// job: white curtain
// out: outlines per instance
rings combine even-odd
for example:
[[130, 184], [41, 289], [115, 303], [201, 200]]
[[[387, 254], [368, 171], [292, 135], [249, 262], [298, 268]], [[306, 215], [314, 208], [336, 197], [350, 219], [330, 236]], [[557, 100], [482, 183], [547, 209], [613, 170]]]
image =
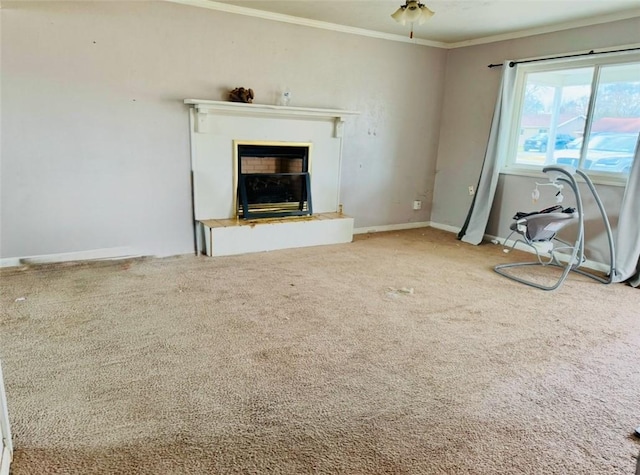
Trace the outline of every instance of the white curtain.
[[488, 143], [477, 189], [465, 222], [457, 237], [463, 241], [475, 245], [482, 243], [488, 221], [498, 181], [500, 170], [507, 152], [510, 130], [512, 126], [512, 117], [514, 108], [515, 92], [515, 81], [517, 65], [510, 67], [510, 61], [504, 61], [502, 68], [502, 81], [495, 109]]
[[617, 228], [616, 251], [616, 272], [613, 280], [619, 283], [628, 279], [632, 286], [640, 288], [640, 138], [636, 148], [635, 157], [622, 201]]

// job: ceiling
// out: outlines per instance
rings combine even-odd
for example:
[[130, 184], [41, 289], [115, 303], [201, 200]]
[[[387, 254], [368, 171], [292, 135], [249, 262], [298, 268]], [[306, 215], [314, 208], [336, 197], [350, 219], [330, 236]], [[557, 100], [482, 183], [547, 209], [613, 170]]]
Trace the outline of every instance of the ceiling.
[[[423, 25], [414, 25], [415, 42], [437, 46], [452, 47], [516, 37], [640, 16], [640, 0], [422, 0], [436, 14]], [[183, 3], [194, 3], [211, 8], [295, 23], [394, 39], [409, 38], [410, 25], [401, 26], [389, 16], [405, 1], [394, 0], [182, 0]]]

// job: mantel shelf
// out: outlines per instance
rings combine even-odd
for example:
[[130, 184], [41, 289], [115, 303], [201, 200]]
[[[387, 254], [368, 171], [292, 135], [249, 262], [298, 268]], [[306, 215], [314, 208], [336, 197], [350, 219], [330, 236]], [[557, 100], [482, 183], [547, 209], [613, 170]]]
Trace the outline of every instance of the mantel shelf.
[[274, 117], [308, 119], [325, 120], [332, 120], [334, 123], [334, 137], [341, 137], [343, 132], [343, 125], [346, 117], [360, 114], [360, 112], [346, 110], [284, 106], [260, 104], [217, 101], [193, 99], [185, 99], [184, 103], [194, 107], [196, 114], [195, 132], [200, 133], [206, 133], [208, 116], [215, 113], [250, 116]]
[[198, 112], [218, 111], [245, 114], [266, 115], [279, 116], [277, 115], [288, 116], [312, 117], [343, 120], [347, 116], [359, 115], [360, 112], [347, 110], [318, 108], [296, 107], [261, 104], [217, 101], [193, 99], [185, 99], [184, 103], [188, 105], [193, 105]]

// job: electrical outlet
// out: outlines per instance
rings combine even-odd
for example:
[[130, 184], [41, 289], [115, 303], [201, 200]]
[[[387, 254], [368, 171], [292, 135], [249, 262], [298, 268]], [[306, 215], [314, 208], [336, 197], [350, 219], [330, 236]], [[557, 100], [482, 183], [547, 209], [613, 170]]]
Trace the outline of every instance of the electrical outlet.
[[473, 185], [472, 185], [468, 187], [468, 192], [470, 196], [473, 196], [475, 193], [475, 189]]
[[420, 210], [422, 206], [422, 201], [418, 200], [415, 200], [413, 203], [413, 209], [416, 210]]

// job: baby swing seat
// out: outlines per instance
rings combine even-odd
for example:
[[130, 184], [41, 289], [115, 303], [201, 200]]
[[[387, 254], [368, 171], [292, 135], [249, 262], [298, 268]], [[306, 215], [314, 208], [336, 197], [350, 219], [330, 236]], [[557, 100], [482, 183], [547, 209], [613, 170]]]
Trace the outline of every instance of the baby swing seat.
[[510, 227], [511, 230], [520, 234], [525, 238], [525, 242], [529, 244], [536, 242], [551, 241], [562, 228], [578, 219], [578, 214], [573, 207], [564, 209], [559, 205], [539, 211], [530, 213], [517, 212], [513, 219], [515, 220]]
[[[560, 286], [576, 263], [577, 245], [573, 245], [558, 238], [557, 233], [566, 226], [578, 220], [578, 212], [573, 208], [566, 208], [558, 205], [543, 210], [529, 213], [519, 212], [513, 217], [514, 221], [510, 226], [511, 232], [506, 241], [515, 233], [521, 236], [513, 242], [512, 249], [520, 242], [532, 248], [537, 257], [537, 261], [533, 262], [506, 264], [495, 266], [495, 271], [507, 278], [545, 290], [552, 290]], [[519, 277], [503, 271], [504, 268], [538, 265], [544, 266], [551, 265], [564, 268], [560, 278], [553, 286], [545, 286]], [[556, 251], [571, 251], [572, 257], [566, 264], [562, 264], [558, 258]], [[540, 247], [544, 247], [549, 254], [549, 258], [545, 260], [540, 253]], [[537, 243], [546, 243], [550, 243], [546, 246], [535, 245]]]
[[[552, 183], [569, 185], [576, 199], [576, 208], [564, 208], [560, 205], [530, 213], [519, 212], [513, 217], [514, 221], [510, 226], [511, 232], [505, 240], [505, 244], [514, 234], [520, 235], [505, 252], [509, 252], [520, 242], [533, 249], [538, 260], [532, 262], [526, 262], [503, 264], [493, 267], [496, 272], [512, 280], [544, 290], [555, 290], [562, 284], [571, 270], [606, 284], [610, 283], [614, 274], [615, 253], [611, 228], [602, 203], [589, 177], [580, 170], [552, 165], [544, 168], [542, 172], [551, 174]], [[607, 279], [578, 268], [585, 262], [584, 251], [584, 216], [582, 200], [574, 174], [579, 175], [585, 182], [592, 194], [601, 213], [608, 239], [610, 259], [610, 267]], [[560, 277], [553, 285], [544, 285], [507, 272], [506, 269], [524, 266], [552, 266], [563, 268]], [[577, 232], [575, 242], [569, 243], [557, 237], [558, 232], [569, 224], [577, 224]], [[544, 259], [540, 252], [547, 255]]]

